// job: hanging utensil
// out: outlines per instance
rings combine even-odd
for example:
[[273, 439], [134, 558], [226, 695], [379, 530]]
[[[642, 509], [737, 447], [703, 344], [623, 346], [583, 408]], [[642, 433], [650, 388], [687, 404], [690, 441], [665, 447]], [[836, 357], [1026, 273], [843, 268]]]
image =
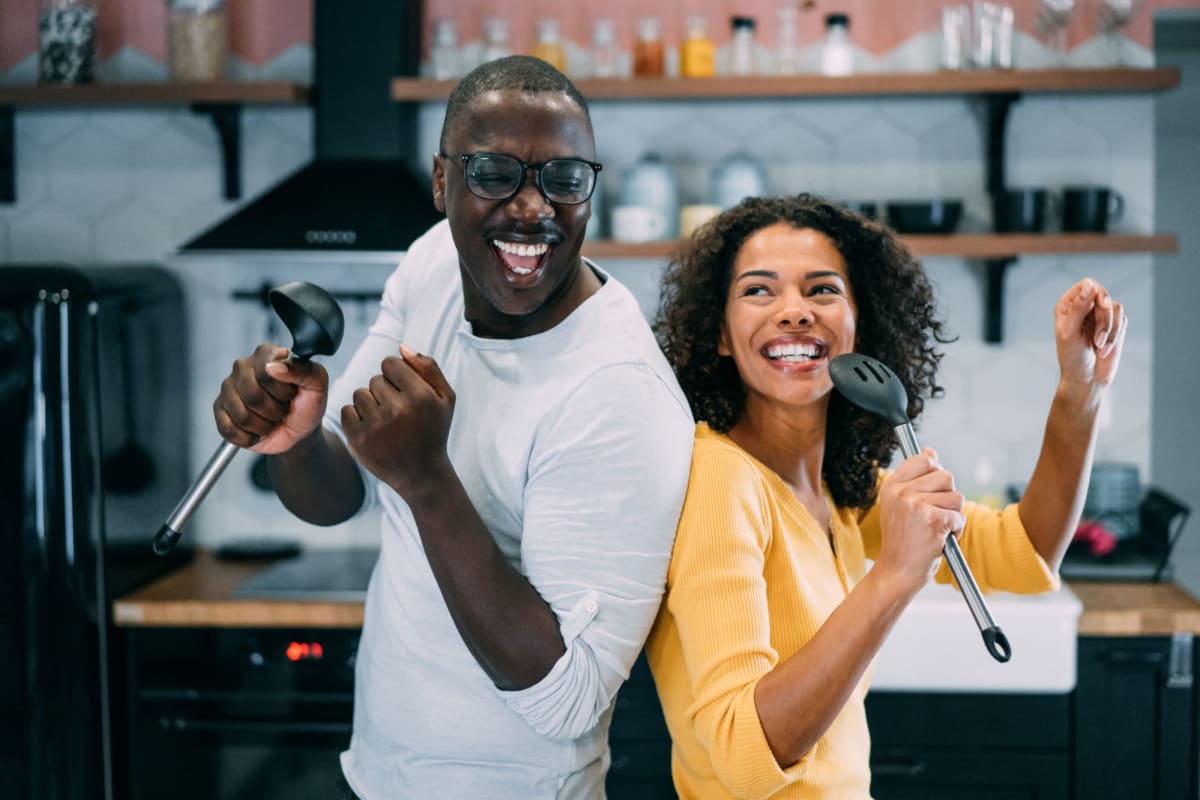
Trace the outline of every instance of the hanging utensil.
[[[890, 369], [877, 360], [861, 354], [851, 353], [836, 357], [830, 363], [830, 376], [836, 388], [851, 402], [867, 411], [881, 416], [894, 427], [902, 451], [906, 458], [916, 455], [920, 449], [907, 413], [908, 399], [905, 387]], [[943, 555], [979, 628], [988, 651], [999, 663], [1007, 662], [1011, 657], [1011, 647], [1005, 635], [992, 618], [973, 576], [966, 562], [955, 536], [947, 535], [943, 549]]]
[[[332, 356], [340, 345], [344, 329], [344, 318], [340, 305], [323, 289], [308, 282], [292, 282], [270, 290], [269, 299], [272, 307], [294, 337], [288, 361], [303, 362], [317, 355]], [[226, 440], [218, 447], [199, 476], [154, 538], [153, 547], [156, 554], [165, 555], [175, 545], [188, 521], [240, 448]]]

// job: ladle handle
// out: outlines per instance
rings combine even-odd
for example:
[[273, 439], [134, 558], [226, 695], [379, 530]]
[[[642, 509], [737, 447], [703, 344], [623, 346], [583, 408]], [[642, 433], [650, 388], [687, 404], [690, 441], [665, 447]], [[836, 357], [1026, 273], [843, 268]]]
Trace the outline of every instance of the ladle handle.
[[194, 512], [216, 483], [223, 472], [240, 448], [231, 442], [224, 441], [217, 449], [191, 487], [177, 505], [166, 522], [155, 536], [153, 543], [154, 552], [164, 556], [176, 543]]
[[[956, 538], [952, 535], [946, 537], [943, 555], [984, 639], [985, 646], [994, 659], [1003, 664], [1011, 658], [1012, 650], [1007, 638], [992, 617], [966, 561]], [[906, 423], [895, 427], [901, 449], [907, 459], [920, 451], [911, 423]]]

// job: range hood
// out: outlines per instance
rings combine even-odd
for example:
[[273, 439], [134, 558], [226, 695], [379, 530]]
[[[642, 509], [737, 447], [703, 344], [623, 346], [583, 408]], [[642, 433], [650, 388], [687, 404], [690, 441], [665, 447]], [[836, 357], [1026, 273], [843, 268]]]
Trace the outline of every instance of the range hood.
[[395, 75], [418, 75], [423, 0], [314, 0], [314, 161], [181, 247], [184, 254], [255, 250], [324, 252], [403, 251], [441, 216], [433, 206], [430, 182], [416, 167], [417, 105], [391, 101], [390, 82]]

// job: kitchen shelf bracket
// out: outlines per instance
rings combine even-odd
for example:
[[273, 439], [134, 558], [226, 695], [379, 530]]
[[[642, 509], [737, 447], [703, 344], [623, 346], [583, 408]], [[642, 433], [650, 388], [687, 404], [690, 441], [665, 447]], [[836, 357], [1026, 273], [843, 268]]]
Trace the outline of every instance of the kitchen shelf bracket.
[[15, 150], [15, 139], [14, 108], [9, 105], [0, 105], [0, 203], [14, 203], [16, 199]]
[[222, 148], [224, 197], [228, 200], [238, 200], [241, 196], [241, 105], [234, 103], [194, 103], [191, 107], [194, 113], [208, 115], [216, 130]]
[[1007, 270], [1017, 262], [1016, 256], [1006, 258], [984, 260], [985, 282], [985, 303], [983, 340], [990, 344], [1000, 344], [1003, 340], [1004, 291]]

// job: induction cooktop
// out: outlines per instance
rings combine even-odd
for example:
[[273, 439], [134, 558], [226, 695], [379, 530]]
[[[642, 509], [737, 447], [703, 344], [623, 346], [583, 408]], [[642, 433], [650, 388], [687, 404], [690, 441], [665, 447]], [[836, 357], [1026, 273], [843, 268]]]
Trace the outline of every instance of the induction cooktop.
[[306, 550], [295, 556], [281, 561], [245, 580], [233, 590], [233, 597], [247, 599], [364, 601], [367, 586], [380, 552], [373, 548], [356, 548], [351, 549], [322, 549]]

